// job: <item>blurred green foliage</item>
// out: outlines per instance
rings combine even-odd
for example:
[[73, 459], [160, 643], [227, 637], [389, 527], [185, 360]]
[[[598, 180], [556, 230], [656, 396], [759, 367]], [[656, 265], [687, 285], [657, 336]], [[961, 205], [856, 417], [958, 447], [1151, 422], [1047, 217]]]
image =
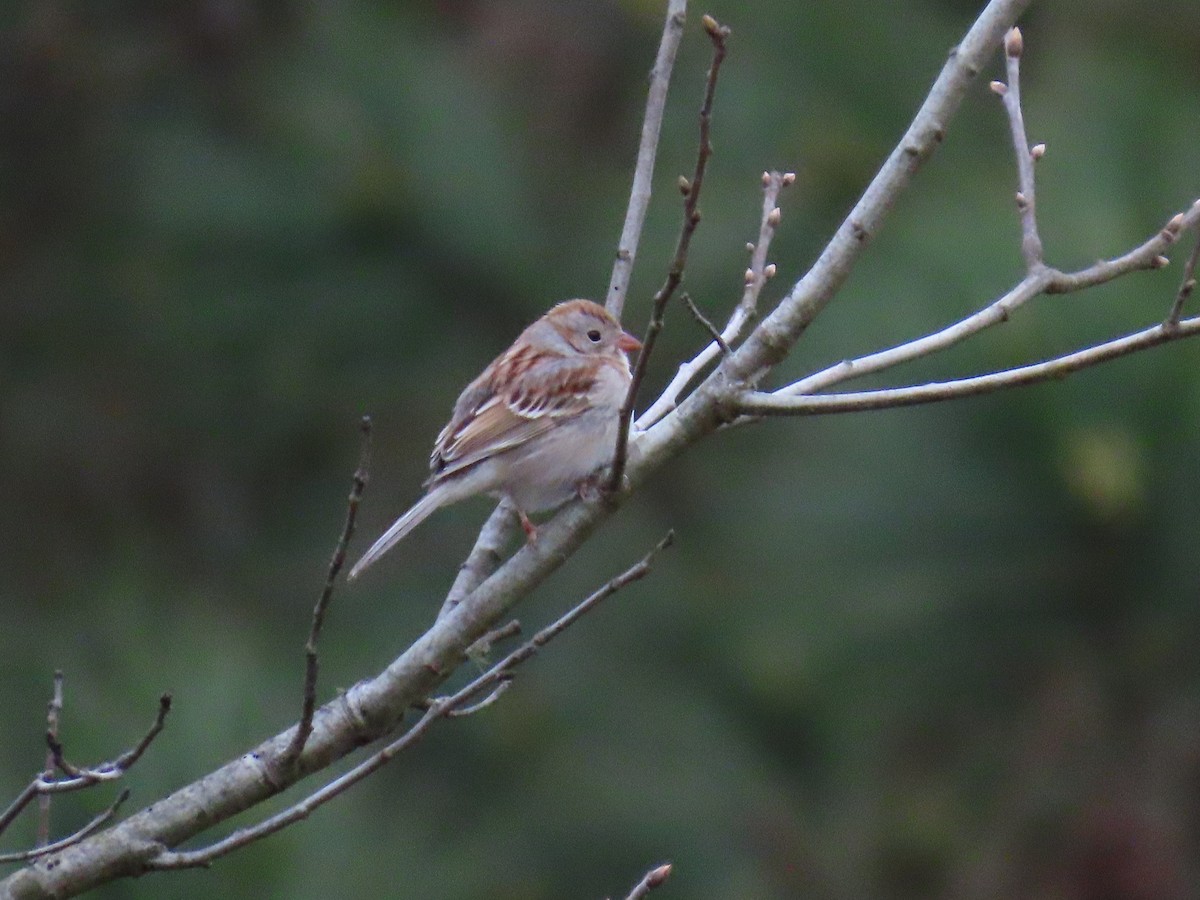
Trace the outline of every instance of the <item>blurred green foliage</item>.
[[[288, 0], [207, 0], [186, 4], [14, 0], [0, 12], [0, 633], [0, 795], [14, 795], [37, 768], [52, 670], [66, 670], [65, 743], [76, 761], [111, 757], [149, 723], [160, 690], [176, 693], [168, 729], [128, 780], [137, 805], [184, 784], [295, 720], [309, 612], [340, 524], [363, 412], [376, 417], [376, 462], [360, 524], [370, 538], [417, 495], [428, 447], [459, 389], [529, 320], [563, 296], [602, 295], [621, 220], [663, 4], [634, 0], [326, 4]], [[526, 668], [515, 689], [488, 713], [446, 725], [385, 772], [296, 827], [201, 872], [156, 876], [99, 889], [96, 897], [294, 897], [546, 898], [619, 896], [656, 860], [677, 864], [664, 898], [1188, 897], [1200, 882], [1200, 557], [1199, 553], [1200, 345], [1182, 343], [1031, 390], [932, 408], [767, 424], [714, 438], [670, 468], [520, 610], [527, 625], [546, 620], [675, 527], [681, 539], [648, 580], [618, 596]], [[686, 285], [715, 318], [734, 303], [759, 204], [758, 172], [772, 166], [798, 171], [774, 251], [780, 290], [801, 274], [896, 140], [981, 0], [718, 1], [693, 11], [665, 125], [657, 188], [626, 318], [636, 331], [674, 243], [679, 212], [674, 177], [689, 168], [707, 46], [695, 22], [707, 10], [734, 29], [713, 128], [716, 147]], [[1039, 167], [1039, 207], [1050, 261], [1071, 268], [1134, 246], [1200, 193], [1200, 5], [1187, 1], [1064, 0], [1037, 4], [1026, 20], [1025, 98], [1030, 137], [1050, 147]], [[1020, 275], [1011, 154], [1000, 106], [986, 88], [996, 60], [847, 286], [784, 367], [791, 374], [928, 332], [985, 303]], [[338, 593], [323, 643], [322, 697], [380, 669], [429, 623], [488, 506], [481, 500], [435, 516], [360, 584]], [[994, 333], [895, 375], [901, 382], [990, 370], [1070, 349], [1160, 319], [1177, 287], [1178, 265], [1077, 296], [1043, 298]], [[683, 311], [672, 310], [652, 379], [660, 385], [703, 337]], [[55, 801], [54, 826], [65, 833], [109, 801], [110, 791]], [[31, 819], [5, 834], [5, 850], [32, 842]]]

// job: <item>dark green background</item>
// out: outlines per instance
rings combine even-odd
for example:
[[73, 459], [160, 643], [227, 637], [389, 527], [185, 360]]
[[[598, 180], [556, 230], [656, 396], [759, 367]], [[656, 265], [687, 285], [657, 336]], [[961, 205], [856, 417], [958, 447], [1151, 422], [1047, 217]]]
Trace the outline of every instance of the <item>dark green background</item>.
[[[623, 213], [662, 9], [660, 2], [362, 3], [220, 0], [182, 4], [49, 0], [5, 4], [0, 25], [0, 796], [14, 795], [40, 765], [52, 670], [66, 670], [65, 740], [78, 762], [112, 756], [148, 725], [160, 690], [176, 694], [169, 727], [128, 780], [135, 808], [201, 775], [295, 721], [308, 616], [342, 519], [362, 413], [376, 417], [376, 453], [357, 549], [417, 497], [428, 448], [460, 388], [552, 301], [603, 294]], [[1142, 353], [1060, 383], [932, 408], [769, 423], [712, 438], [669, 467], [518, 611], [527, 628], [549, 619], [675, 527], [680, 539], [648, 580], [620, 594], [524, 669], [516, 688], [486, 714], [441, 726], [420, 747], [304, 823], [203, 871], [149, 877], [100, 889], [99, 897], [596, 898], [622, 894], [652, 862], [677, 864], [664, 898], [1187, 897], [1200, 881], [1200, 480], [1200, 343]], [[734, 30], [717, 104], [713, 158], [685, 286], [717, 318], [737, 299], [765, 167], [794, 168], [767, 305], [800, 276], [902, 132], [979, 0], [720, 1], [693, 9], [664, 130], [655, 196], [626, 318], [639, 333], [678, 230], [677, 174], [690, 169], [707, 46], [697, 21], [708, 10]], [[1026, 18], [1025, 90], [1030, 140], [1047, 142], [1038, 193], [1048, 260], [1069, 269], [1129, 249], [1200, 194], [1200, 6], [1188, 0], [1044, 0]], [[987, 89], [997, 58], [842, 293], [784, 365], [783, 378], [929, 332], [981, 306], [1021, 277], [1012, 156], [1001, 106]], [[324, 638], [321, 698], [379, 670], [427, 626], [489, 506], [480, 499], [436, 515], [361, 582], [337, 595]], [[1007, 325], [880, 384], [993, 370], [1072, 349], [1161, 319], [1179, 282], [1181, 261], [1082, 295], [1038, 299]], [[661, 385], [703, 336], [674, 308], [648, 386]], [[54, 803], [56, 830], [76, 828], [115, 793], [108, 787]], [[3, 836], [6, 851], [32, 842], [32, 816]]]

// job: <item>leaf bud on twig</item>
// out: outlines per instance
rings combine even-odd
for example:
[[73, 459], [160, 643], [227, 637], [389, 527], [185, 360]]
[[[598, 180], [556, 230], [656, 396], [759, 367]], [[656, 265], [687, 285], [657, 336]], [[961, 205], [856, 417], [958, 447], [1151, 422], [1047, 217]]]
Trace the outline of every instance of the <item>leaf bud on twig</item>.
[[1023, 38], [1020, 29], [1014, 26], [1006, 35], [1004, 43], [1005, 54], [1010, 57], [1020, 57], [1023, 52]]
[[688, 179], [684, 176], [680, 175], [677, 181], [677, 185], [680, 192], [683, 196], [687, 196], [691, 190], [691, 185]]
[[763, 271], [764, 278], [768, 280], [775, 276], [777, 269], [776, 264], [773, 263], [766, 265]]
[[1039, 143], [1030, 148], [1030, 155], [1034, 161], [1040, 160], [1045, 155], [1046, 149], [1046, 143]]
[[780, 224], [781, 218], [781, 211], [779, 207], [774, 207], [767, 216], [767, 223], [770, 227], [775, 228]]
[[989, 86], [992, 91], [999, 96], [1003, 97], [1007, 92], [1007, 86], [1003, 81], [994, 80], [989, 83]]
[[646, 878], [646, 882], [647, 886], [652, 888], [661, 886], [669, 877], [672, 872], [672, 864], [667, 863], [658, 867], [649, 873]]

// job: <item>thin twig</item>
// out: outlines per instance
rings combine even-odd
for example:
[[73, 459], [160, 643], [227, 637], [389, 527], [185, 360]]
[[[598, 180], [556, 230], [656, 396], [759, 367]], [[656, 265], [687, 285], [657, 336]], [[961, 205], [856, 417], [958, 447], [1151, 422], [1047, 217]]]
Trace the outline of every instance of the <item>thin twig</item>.
[[[1200, 261], [1200, 232], [1198, 232], [1196, 243], [1185, 265], [1181, 283], [1166, 320], [1167, 326], [1176, 326], [1179, 322], [1183, 307], [1196, 285], [1195, 273], [1198, 261]], [[1177, 221], [1173, 219], [1168, 228]]]
[[165, 693], [161, 696], [155, 721], [135, 746], [112, 760], [90, 767], [77, 767], [65, 760], [60, 739], [47, 734], [47, 744], [53, 759], [53, 765], [64, 772], [68, 777], [57, 780], [43, 772], [30, 782], [0, 815], [0, 833], [4, 832], [26, 806], [36, 798], [45, 795], [71, 792], [88, 788], [96, 784], [119, 779], [137, 762], [153, 740], [163, 729], [166, 717], [171, 707], [171, 694]]
[[159, 699], [159, 705], [154, 722], [136, 745], [121, 755], [114, 761], [113, 766], [123, 772], [132, 767], [141, 757], [152, 742], [164, 728], [166, 717], [170, 712], [173, 700], [171, 692], [164, 692]]
[[710, 336], [724, 354], [730, 353], [731, 349], [720, 332], [706, 316], [701, 312], [687, 292], [681, 292], [680, 299], [695, 320]]
[[654, 297], [650, 321], [642, 340], [642, 346], [633, 367], [632, 379], [619, 415], [618, 434], [608, 486], [613, 493], [621, 489], [627, 459], [629, 432], [638, 392], [646, 373], [648, 362], [662, 328], [666, 306], [682, 279], [691, 239], [700, 220], [698, 204], [708, 160], [712, 153], [710, 134], [713, 101], [721, 64], [726, 56], [726, 42], [731, 31], [706, 14], [702, 21], [712, 44], [712, 59], [706, 79], [705, 93], [699, 116], [699, 137], [696, 161], [692, 177], [686, 186], [683, 221], [674, 256], [664, 283]]
[[[54, 777], [56, 755], [53, 749], [59, 737], [59, 718], [63, 708], [63, 698], [64, 676], [62, 670], [55, 670], [53, 680], [52, 697], [47, 706], [47, 746], [43, 778], [48, 780]], [[50, 822], [51, 796], [43, 793], [39, 798], [39, 817], [36, 841], [38, 847], [48, 844], [50, 839]]]
[[609, 312], [620, 320], [652, 191], [652, 181], [656, 155], [672, 70], [685, 25], [687, 0], [670, 0], [654, 67], [651, 71], [646, 109], [630, 197], [605, 304]]
[[328, 567], [325, 583], [313, 610], [310, 632], [305, 647], [306, 666], [303, 687], [302, 712], [291, 742], [280, 760], [280, 764], [286, 767], [296, 763], [312, 731], [312, 722], [316, 705], [316, 690], [319, 672], [318, 644], [325, 617], [332, 598], [336, 580], [345, 562], [347, 548], [354, 532], [357, 514], [369, 476], [372, 445], [372, 419], [365, 415], [360, 422], [361, 441], [359, 462], [352, 479], [352, 488], [348, 498], [345, 522]]
[[[787, 355], [807, 329], [839, 292], [895, 204], [925, 161], [931, 157], [946, 136], [948, 124], [958, 109], [981, 68], [1015, 21], [1033, 0], [991, 0], [950, 55], [901, 140], [878, 171], [810, 268], [728, 359], [723, 360], [697, 405], [717, 404], [718, 387], [730, 382], [754, 386]], [[642, 453], [654, 451], [655, 441], [642, 445]]]
[[173, 695], [165, 693], [160, 696], [155, 720], [135, 745], [112, 760], [90, 768], [79, 767], [66, 760], [63, 745], [59, 740], [47, 734], [47, 743], [56, 767], [68, 776], [68, 781], [46, 783], [46, 788], [57, 792], [72, 780], [88, 781], [92, 783], [117, 779], [133, 766], [165, 726], [165, 719], [171, 708]]
[[1007, 83], [992, 82], [992, 90], [1002, 97], [1009, 122], [1018, 170], [1018, 190], [1015, 196], [1022, 227], [1022, 253], [1028, 272], [1032, 273], [1043, 264], [1043, 248], [1036, 217], [1034, 162], [1044, 151], [1044, 144], [1036, 156], [1031, 150], [1027, 139], [1020, 96], [1020, 60], [1024, 47], [1023, 38], [1019, 28], [1013, 26], [1006, 35], [1004, 43]]
[[433, 700], [424, 714], [406, 733], [364, 761], [289, 808], [255, 825], [237, 830], [226, 838], [207, 847], [190, 851], [166, 850], [144, 863], [147, 870], [181, 869], [206, 866], [216, 859], [306, 818], [315, 810], [384, 766], [398, 754], [419, 741], [435, 722], [464, 707], [477, 696], [511, 679], [515, 668], [536, 654], [538, 650], [605, 599], [629, 584], [647, 575], [654, 557], [673, 542], [673, 532], [669, 534], [641, 560], [611, 580], [505, 658], [452, 695]]
[[654, 889], [664, 884], [671, 874], [673, 869], [672, 864], [666, 863], [651, 869], [628, 894], [625, 900], [642, 900]]
[[105, 824], [114, 818], [121, 805], [130, 797], [130, 789], [123, 789], [111, 805], [95, 817], [82, 828], [70, 835], [52, 843], [44, 843], [31, 850], [8, 854], [0, 854], [0, 864], [30, 861], [59, 851], [81, 841], [95, 832]]
[[1082, 270], [1067, 273], [1042, 265], [1001, 297], [977, 312], [932, 334], [852, 360], [845, 360], [774, 391], [777, 397], [813, 394], [838, 383], [888, 369], [950, 347], [990, 327], [1006, 322], [1017, 309], [1041, 294], [1069, 293], [1105, 283], [1132, 272], [1159, 268], [1166, 261], [1162, 254], [1170, 248], [1180, 230], [1200, 226], [1200, 199], [1185, 213], [1177, 214], [1161, 230], [1137, 247], [1117, 258], [1098, 262]]
[[635, 431], [643, 431], [660, 420], [675, 408], [683, 391], [699, 376], [712, 361], [725, 353], [743, 337], [746, 327], [757, 317], [757, 304], [760, 293], [769, 276], [767, 260], [770, 243], [776, 232], [781, 214], [777, 204], [780, 190], [795, 183], [795, 173], [772, 172], [763, 172], [763, 191], [762, 212], [757, 241], [750, 245], [751, 261], [745, 275], [742, 297], [721, 334], [724, 345], [715, 341], [707, 345], [692, 359], [680, 365], [677, 373], [658, 398], [634, 423]]
[[474, 704], [447, 710], [444, 715], [448, 718], [457, 718], [472, 715], [490, 706], [503, 695], [506, 690], [512, 685], [513, 681], [509, 679], [500, 681], [484, 699]]
[[474, 642], [466, 651], [466, 657], [484, 662], [496, 643], [516, 636], [521, 633], [521, 625], [519, 621], [514, 619], [501, 627], [490, 631]]
[[984, 394], [1008, 388], [1063, 378], [1070, 374], [1114, 359], [1200, 333], [1200, 315], [1171, 324], [1164, 323], [1066, 355], [1038, 363], [999, 372], [950, 381], [906, 387], [837, 394], [799, 395], [781, 393], [747, 392], [734, 398], [730, 404], [731, 409], [740, 414], [759, 416], [792, 415], [812, 415], [896, 408]]

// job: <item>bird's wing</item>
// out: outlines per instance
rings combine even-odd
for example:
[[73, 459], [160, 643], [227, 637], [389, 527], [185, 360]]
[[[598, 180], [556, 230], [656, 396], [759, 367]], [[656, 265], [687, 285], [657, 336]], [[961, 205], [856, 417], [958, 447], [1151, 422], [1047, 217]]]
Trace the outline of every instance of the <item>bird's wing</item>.
[[498, 360], [464, 391], [457, 404], [451, 420], [438, 437], [431, 457], [432, 481], [438, 481], [494, 455], [519, 446], [552, 429], [562, 422], [587, 410], [591, 391], [596, 381], [596, 367], [589, 361], [559, 357], [550, 361], [542, 356], [534, 366], [530, 354], [516, 353]]

